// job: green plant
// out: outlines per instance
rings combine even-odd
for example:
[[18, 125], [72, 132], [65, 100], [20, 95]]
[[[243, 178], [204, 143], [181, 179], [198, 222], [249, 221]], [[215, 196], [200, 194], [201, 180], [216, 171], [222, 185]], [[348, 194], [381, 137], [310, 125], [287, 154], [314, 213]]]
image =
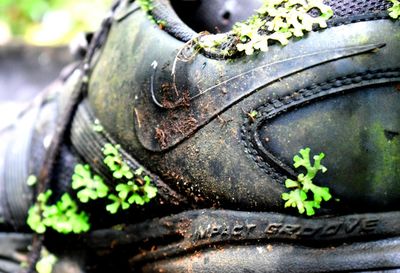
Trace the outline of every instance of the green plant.
[[49, 273], [53, 272], [53, 268], [57, 261], [58, 260], [56, 256], [50, 253], [46, 248], [42, 248], [41, 252], [40, 259], [37, 263], [35, 268], [36, 268], [37, 273]]
[[143, 185], [137, 185], [134, 181], [129, 181], [126, 183], [121, 183], [116, 186], [116, 191], [118, 192], [118, 196], [112, 194], [107, 197], [113, 201], [113, 203], [109, 204], [106, 208], [110, 213], [115, 214], [120, 207], [124, 210], [129, 208], [131, 204], [143, 205], [149, 201], [156, 196], [157, 192], [157, 188], [151, 184], [151, 180], [149, 176], [144, 176], [144, 182], [138, 178], [135, 180]]
[[93, 131], [98, 132], [102, 132], [104, 129], [99, 120], [97, 119], [96, 118], [92, 126]]
[[[315, 209], [320, 208], [320, 204], [322, 200], [327, 201], [331, 199], [332, 197], [327, 187], [321, 187], [314, 184], [312, 181], [320, 170], [324, 174], [327, 170], [326, 166], [321, 165], [321, 160], [326, 156], [322, 153], [314, 156], [314, 164], [311, 163], [310, 158], [310, 148], [300, 149], [300, 155], [294, 155], [294, 168], [304, 167], [307, 172], [305, 175], [303, 173], [299, 174], [296, 181], [290, 179], [286, 179], [285, 184], [286, 187], [293, 190], [288, 193], [282, 193], [282, 199], [286, 201], [285, 207], [297, 207], [300, 214], [302, 214], [306, 211], [307, 216], [311, 216], [315, 214]], [[310, 201], [308, 194], [310, 191], [314, 197]]]
[[207, 32], [203, 32], [199, 34], [199, 36], [194, 40], [195, 44], [199, 47], [196, 49], [203, 49], [213, 54], [221, 54], [225, 56], [231, 56], [235, 53], [234, 46], [232, 49], [230, 41], [230, 36], [223, 33], [211, 35]]
[[[72, 188], [77, 190], [77, 196], [80, 202], [84, 203], [101, 198], [106, 197], [113, 202], [106, 206], [106, 210], [113, 214], [117, 213], [120, 208], [124, 210], [128, 209], [132, 204], [143, 205], [156, 196], [157, 192], [157, 188], [151, 184], [151, 178], [147, 175], [142, 176], [145, 170], [141, 167], [132, 172], [129, 166], [123, 159], [119, 151], [120, 146], [107, 143], [103, 146], [104, 162], [112, 173], [114, 178], [120, 181], [115, 188], [115, 192], [110, 194], [109, 189], [100, 176], [92, 173], [89, 165], [77, 164], [72, 175]], [[48, 227], [65, 234], [86, 232], [90, 229], [89, 218], [85, 212], [78, 213], [78, 206], [68, 193], [64, 193], [59, 201], [52, 205], [47, 205], [52, 193], [51, 189], [38, 195], [36, 203], [29, 209], [27, 223], [36, 233], [44, 233]], [[31, 185], [35, 184], [37, 180], [35, 176], [31, 175], [28, 179], [27, 183]]]
[[121, 208], [124, 210], [128, 209], [130, 206], [130, 204], [123, 199], [118, 196], [114, 195], [115, 194], [110, 194], [108, 197], [109, 200], [113, 201], [110, 205], [109, 203], [106, 207], [106, 210], [112, 214], [114, 214], [118, 212], [119, 208]]
[[72, 187], [74, 190], [78, 190], [77, 195], [78, 199], [83, 203], [87, 203], [90, 199], [93, 200], [100, 198], [106, 197], [108, 193], [109, 189], [104, 183], [102, 178], [97, 175], [92, 175], [89, 165], [76, 164], [72, 178]]
[[117, 145], [113, 146], [112, 144], [108, 143], [106, 144], [105, 144], [103, 149], [103, 153], [105, 157], [103, 161], [113, 173], [113, 177], [117, 179], [120, 179], [124, 177], [127, 179], [129, 179], [133, 178], [133, 174], [130, 169], [128, 165], [123, 161], [121, 156], [119, 152], [120, 146], [121, 145]]
[[389, 16], [393, 18], [394, 19], [396, 19], [400, 18], [400, 1], [398, 0], [388, 0], [393, 3], [393, 5], [392, 7], [388, 9], [389, 13]]
[[166, 26], [166, 21], [164, 20], [156, 20], [153, 15], [152, 13], [154, 8], [153, 4], [153, 0], [137, 0], [137, 3], [142, 10], [148, 14], [148, 19], [149, 17], [150, 21], [162, 27]]
[[153, 0], [137, 0], [137, 4], [141, 7], [141, 9], [147, 13], [150, 13], [153, 9]]
[[151, 184], [151, 178], [147, 175], [143, 177], [144, 168], [139, 168], [133, 173], [130, 168], [123, 160], [119, 151], [120, 145], [104, 144], [103, 153], [105, 155], [104, 162], [113, 173], [113, 177], [123, 182], [116, 185], [115, 189], [118, 194], [110, 194], [107, 198], [114, 202], [106, 206], [106, 210], [113, 214], [117, 213], [120, 208], [124, 210], [128, 209], [132, 204], [143, 205], [156, 196], [157, 192], [157, 188]]
[[[127, 200], [129, 204], [134, 204], [142, 205], [150, 201], [150, 199], [156, 196], [157, 190], [155, 187], [150, 184], [151, 180], [149, 176], [144, 176], [144, 182], [138, 178], [137, 181], [143, 186], [139, 186], [132, 181], [128, 181], [128, 183], [124, 184], [118, 184], [116, 187], [116, 191], [118, 192], [118, 196], [124, 200]], [[142, 195], [139, 194], [142, 193]]]
[[[277, 41], [282, 45], [287, 45], [291, 37], [302, 37], [304, 33], [311, 31], [313, 26], [317, 25], [322, 28], [327, 28], [326, 21], [333, 16], [333, 10], [328, 6], [323, 4], [322, 0], [264, 0], [261, 8], [257, 10], [257, 13], [246, 21], [234, 25], [233, 32], [241, 40], [237, 45], [238, 51], [244, 51], [248, 55], [253, 54], [255, 50], [267, 51], [271, 40]], [[315, 17], [308, 13], [312, 10], [319, 10], [320, 14]]]
[[34, 175], [30, 175], [27, 180], [27, 182], [26, 182], [28, 186], [34, 186], [37, 182], [37, 177]]
[[254, 122], [258, 114], [258, 112], [254, 110], [250, 111], [252, 112], [247, 113], [248, 116], [251, 122]]
[[88, 231], [90, 229], [89, 218], [85, 212], [78, 213], [78, 206], [68, 193], [64, 193], [59, 201], [58, 201], [53, 205], [47, 205], [49, 199], [52, 194], [52, 190], [48, 190], [44, 193], [38, 195], [36, 204], [29, 209], [27, 223], [31, 229], [38, 233], [44, 233], [48, 226], [60, 233], [68, 234], [69, 233], [80, 233]]

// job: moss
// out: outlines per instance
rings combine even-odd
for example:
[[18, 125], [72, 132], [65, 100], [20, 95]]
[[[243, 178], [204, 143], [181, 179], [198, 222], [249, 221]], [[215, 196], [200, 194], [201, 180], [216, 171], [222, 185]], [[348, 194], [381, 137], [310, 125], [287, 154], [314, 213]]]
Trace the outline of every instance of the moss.
[[141, 7], [141, 9], [147, 13], [151, 13], [154, 7], [153, 6], [153, 0], [137, 0], [137, 4]]
[[400, 17], [400, 1], [398, 0], [388, 0], [393, 3], [393, 5], [392, 7], [388, 9], [389, 15], [391, 17], [394, 19], [399, 19]]
[[371, 128], [371, 137], [372, 151], [370, 151], [376, 155], [370, 157], [375, 159], [374, 165], [376, 166], [373, 171], [371, 179], [373, 182], [373, 188], [377, 191], [386, 187], [384, 186], [394, 178], [392, 177], [400, 177], [400, 155], [399, 153], [400, 141], [398, 136], [391, 136], [391, 132], [387, 131], [383, 127], [380, 123], [374, 123]]
[[218, 49], [222, 50], [224, 55], [233, 55], [232, 50], [228, 51], [226, 46], [222, 46], [224, 41], [228, 37], [234, 37], [230, 40], [235, 42], [236, 51], [244, 52], [248, 55], [252, 55], [256, 51], [267, 51], [270, 44], [274, 42], [279, 42], [282, 46], [287, 45], [292, 37], [303, 37], [305, 33], [310, 31], [316, 26], [323, 28], [327, 27], [326, 21], [333, 16], [333, 12], [331, 8], [323, 3], [322, 0], [264, 0], [261, 8], [257, 10], [255, 15], [243, 22], [236, 23], [231, 32], [227, 33], [224, 37], [219, 34], [212, 37], [202, 37], [199, 41], [200, 46], [207, 50]]
[[[271, 40], [278, 42], [282, 45], [287, 45], [291, 37], [303, 37], [305, 32], [311, 31], [313, 26], [317, 25], [321, 28], [327, 27], [326, 21], [333, 15], [332, 9], [322, 3], [322, 0], [307, 1], [291, 0], [269, 0], [264, 2], [261, 8], [256, 11], [258, 13], [245, 22], [236, 24], [232, 31], [239, 37], [241, 42], [237, 45], [238, 51], [245, 51], [247, 55], [251, 55], [256, 50], [267, 51]], [[311, 15], [312, 10], [319, 10], [319, 16]]]
[[164, 20], [160, 20], [156, 19], [153, 15], [153, 8], [154, 10], [153, 0], [137, 0], [137, 3], [143, 11], [147, 13], [150, 20], [152, 22], [158, 25], [163, 28], [164, 27], [166, 26], [166, 21]]

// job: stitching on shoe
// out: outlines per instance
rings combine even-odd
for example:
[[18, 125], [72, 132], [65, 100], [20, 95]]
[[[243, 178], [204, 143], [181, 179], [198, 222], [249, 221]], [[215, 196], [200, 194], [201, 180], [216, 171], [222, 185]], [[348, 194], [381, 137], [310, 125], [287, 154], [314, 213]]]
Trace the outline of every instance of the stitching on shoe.
[[[321, 83], [313, 84], [305, 88], [297, 90], [286, 96], [272, 99], [254, 109], [259, 113], [254, 122], [249, 122], [247, 115], [241, 129], [241, 138], [245, 148], [245, 151], [254, 162], [268, 175], [273, 179], [283, 184], [283, 181], [288, 177], [277, 171], [284, 168], [276, 167], [266, 161], [265, 156], [272, 161], [280, 161], [276, 158], [272, 159], [271, 157], [262, 152], [255, 142], [254, 135], [260, 123], [267, 119], [270, 119], [278, 115], [294, 106], [298, 106], [318, 98], [331, 94], [338, 93], [331, 90], [334, 89], [360, 83], [367, 80], [367, 86], [369, 81], [385, 79], [395, 79], [400, 77], [400, 68], [391, 68], [387, 69], [369, 70], [365, 72], [352, 74], [345, 76], [334, 78]], [[293, 171], [288, 165], [287, 167]]]

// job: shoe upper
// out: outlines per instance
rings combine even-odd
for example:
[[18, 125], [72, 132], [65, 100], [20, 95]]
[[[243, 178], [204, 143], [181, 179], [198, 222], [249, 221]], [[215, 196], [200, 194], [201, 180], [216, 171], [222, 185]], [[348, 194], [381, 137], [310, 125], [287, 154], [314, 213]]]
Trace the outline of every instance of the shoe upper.
[[[344, 9], [347, 3], [332, 2], [335, 14], [327, 29], [313, 31], [302, 39], [292, 41], [286, 46], [272, 45], [267, 52], [260, 52], [252, 56], [242, 55], [223, 59], [210, 56], [203, 50], [183, 61], [178, 55], [188, 39], [177, 39], [191, 33], [181, 31], [176, 36], [171, 29], [163, 30], [152, 24], [141, 11], [136, 11], [114, 25], [92, 75], [86, 109], [96, 117], [117, 143], [175, 190], [197, 202], [225, 208], [266, 210], [291, 212], [284, 208], [281, 194], [287, 190], [284, 184], [286, 178], [296, 178], [300, 171], [293, 167], [293, 157], [301, 148], [310, 147], [312, 153], [325, 153], [324, 164], [329, 171], [316, 177], [317, 184], [330, 187], [333, 197], [341, 201], [333, 201], [321, 210], [321, 214], [342, 212], [394, 210], [398, 208], [399, 152], [399, 62], [399, 22], [385, 17], [383, 12], [388, 3], [378, 1], [360, 10]], [[154, 1], [156, 16], [159, 9], [164, 12], [171, 7], [167, 1]], [[256, 110], [257, 116], [253, 119], [247, 114]], [[181, 30], [188, 27], [181, 22]]]
[[[72, 162], [89, 163], [95, 171], [106, 177], [110, 184], [115, 183], [102, 162], [102, 148], [105, 143], [121, 144], [124, 157], [134, 170], [143, 165], [159, 188], [160, 198], [153, 207], [145, 207], [157, 215], [173, 211], [180, 211], [190, 208], [218, 208], [280, 212], [296, 215], [295, 209], [284, 208], [282, 194], [288, 191], [284, 184], [287, 178], [295, 179], [303, 170], [293, 167], [293, 158], [301, 149], [309, 147], [313, 154], [325, 153], [323, 164], [328, 171], [315, 177], [316, 185], [329, 188], [335, 200], [325, 203], [318, 213], [328, 215], [358, 212], [398, 210], [399, 152], [399, 38], [399, 21], [388, 18], [387, 9], [391, 6], [387, 1], [360, 2], [358, 10], [349, 8], [350, 3], [339, 1], [328, 3], [335, 12], [326, 29], [315, 29], [301, 39], [292, 39], [288, 45], [271, 44], [266, 52], [258, 52], [250, 56], [238, 53], [226, 55], [223, 50], [193, 49], [194, 41], [214, 36], [206, 33], [195, 34], [205, 17], [204, 29], [211, 31], [231, 27], [236, 19], [249, 16], [250, 8], [260, 3], [254, 0], [242, 9], [239, 2], [217, 1], [218, 10], [205, 9], [206, 3], [182, 3], [156, 0], [152, 13], [155, 19], [167, 21], [161, 29], [137, 5], [128, 1], [122, 2], [116, 9], [113, 25], [103, 46], [93, 61], [87, 96], [78, 107], [65, 143], [68, 148], [54, 178], [56, 188], [68, 189], [73, 168]], [[29, 175], [38, 172], [58, 115], [65, 108], [82, 72], [76, 69], [64, 81], [64, 86], [46, 95], [13, 131], [19, 137], [11, 140], [24, 145], [11, 144], [13, 152], [4, 150], [6, 161], [2, 176], [8, 183], [2, 183], [4, 191], [4, 215], [18, 226], [23, 225], [33, 192], [24, 184]], [[101, 123], [105, 132], [95, 132], [92, 128], [95, 122]], [[19, 199], [9, 192], [17, 190], [24, 198]], [[194, 19], [184, 24], [191, 13]]]
[[[96, 49], [90, 68], [87, 91], [78, 105], [63, 141], [50, 185], [57, 198], [64, 192], [72, 192], [71, 179], [76, 163], [87, 164], [112, 187], [118, 183], [103, 162], [105, 144], [120, 145], [121, 159], [133, 170], [141, 169], [158, 188], [157, 198], [146, 204], [115, 215], [104, 213], [105, 200], [82, 206], [82, 210], [90, 211], [93, 231], [65, 243], [73, 249], [85, 244], [86, 258], [96, 257], [92, 271], [109, 272], [117, 265], [120, 272], [138, 268], [143, 272], [188, 272], [191, 267], [197, 272], [287, 272], [287, 268], [297, 268], [299, 272], [361, 270], [399, 267], [398, 231], [400, 164], [400, 21], [388, 17], [389, 1], [325, 1], [335, 11], [325, 29], [315, 28], [300, 39], [293, 39], [285, 46], [272, 42], [267, 50], [248, 55], [236, 50], [237, 40], [228, 32], [236, 22], [249, 17], [262, 1], [217, 0], [189, 1], [152, 0], [151, 17], [133, 1], [121, 1], [116, 8], [110, 29]], [[87, 67], [76, 66], [61, 79], [62, 84], [42, 95], [22, 117], [20, 122], [0, 133], [4, 141], [0, 145], [0, 226], [7, 224], [24, 230], [27, 212], [35, 197], [36, 189], [25, 185], [28, 176], [39, 172], [60, 118], [85, 75]], [[316, 185], [328, 188], [333, 200], [322, 203], [314, 217], [299, 216], [295, 208], [286, 208], [281, 194], [288, 192], [287, 179], [297, 180], [307, 170], [296, 167], [299, 150], [311, 149], [310, 157], [323, 153], [323, 171], [313, 178]], [[199, 42], [223, 36], [226, 41], [214, 48], [199, 47]], [[59, 249], [58, 238], [45, 243], [53, 249]], [[310, 163], [317, 164], [318, 156], [310, 159]], [[94, 125], [101, 125], [101, 130], [94, 130]], [[99, 261], [97, 255], [108, 257]], [[113, 268], [108, 270], [110, 258]]]

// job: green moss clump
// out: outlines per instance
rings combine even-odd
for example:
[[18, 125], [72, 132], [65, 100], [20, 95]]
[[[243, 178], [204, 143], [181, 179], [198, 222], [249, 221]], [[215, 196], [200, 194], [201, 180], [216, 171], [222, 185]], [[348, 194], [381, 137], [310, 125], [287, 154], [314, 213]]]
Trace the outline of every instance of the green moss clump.
[[113, 145], [108, 143], [103, 146], [103, 153], [105, 157], [103, 161], [105, 164], [113, 174], [113, 176], [119, 183], [116, 185], [115, 190], [118, 194], [109, 194], [107, 198], [113, 202], [106, 206], [106, 210], [113, 214], [117, 213], [120, 208], [124, 210], [128, 209], [132, 204], [143, 205], [148, 202], [157, 195], [157, 188], [152, 183], [151, 178], [147, 175], [143, 175], [144, 171], [141, 167], [134, 171], [133, 171], [123, 159], [119, 151], [120, 149], [120, 145]]
[[[305, 33], [311, 31], [314, 26], [318, 26], [323, 29], [327, 27], [326, 21], [333, 16], [333, 12], [331, 8], [323, 3], [322, 0], [266, 0], [256, 14], [244, 22], [238, 23], [234, 26], [233, 31], [241, 40], [237, 45], [238, 51], [243, 51], [248, 55], [253, 54], [255, 50], [267, 51], [271, 40], [279, 42], [282, 45], [287, 45], [291, 37], [303, 37]], [[313, 10], [319, 12], [318, 16], [313, 16], [310, 12]]]
[[400, 1], [396, 0], [388, 0], [393, 3], [393, 6], [387, 10], [389, 11], [389, 16], [394, 19], [399, 19], [400, 17]]
[[155, 24], [159, 25], [161, 27], [165, 27], [166, 25], [166, 21], [164, 20], [157, 20], [153, 15], [153, 8], [154, 10], [153, 0], [137, 0], [137, 3], [143, 11], [147, 13], [150, 20], [152, 22]]
[[[303, 37], [305, 33], [312, 31], [313, 27], [327, 28], [327, 20], [333, 16], [333, 10], [328, 6], [324, 4], [322, 0], [264, 0], [262, 6], [257, 10], [255, 15], [243, 22], [236, 23], [231, 31], [225, 34], [207, 35], [200, 35], [197, 42], [199, 46], [207, 52], [218, 53], [225, 56], [231, 56], [238, 52], [244, 52], [248, 55], [252, 55], [256, 51], [268, 51], [269, 45], [274, 42], [279, 42], [282, 46], [287, 45], [292, 37]], [[399, 0], [390, 0], [394, 2]]]
[[47, 204], [49, 199], [52, 194], [52, 190], [47, 190], [46, 192], [38, 195], [36, 204], [29, 209], [27, 223], [31, 229], [38, 233], [44, 233], [48, 227], [53, 229], [60, 233], [68, 234], [69, 233], [80, 233], [88, 231], [90, 229], [89, 218], [85, 212], [78, 213], [78, 207], [75, 201], [70, 196], [68, 193], [64, 193], [59, 201], [52, 205]]

